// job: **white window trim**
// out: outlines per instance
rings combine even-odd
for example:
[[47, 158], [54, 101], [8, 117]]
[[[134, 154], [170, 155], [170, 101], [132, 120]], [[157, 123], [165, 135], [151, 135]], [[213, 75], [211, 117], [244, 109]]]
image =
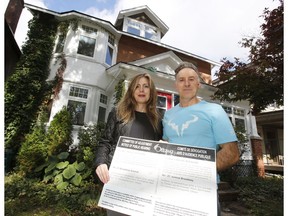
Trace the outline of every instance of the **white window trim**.
[[[140, 31], [140, 35], [137, 35], [144, 38], [149, 39], [145, 37], [145, 26], [149, 26], [147, 27], [151, 28], [156, 31], [155, 38], [156, 39], [150, 39], [155, 41], [160, 41], [161, 37], [160, 32], [158, 28], [147, 23], [142, 22], [128, 17], [124, 17], [123, 27], [123, 31], [129, 33], [128, 31], [128, 27], [130, 26], [136, 29], [139, 29]], [[129, 20], [130, 21], [138, 24], [140, 26], [133, 26], [129, 24]]]
[[[77, 36], [77, 42], [78, 44], [76, 50], [76, 56], [79, 57], [86, 59], [95, 59], [97, 49], [98, 45], [99, 35], [99, 28], [82, 23], [80, 24], [79, 24]], [[81, 54], [78, 53], [78, 48], [81, 36], [84, 36], [89, 37], [93, 39], [95, 39], [95, 45], [94, 49], [93, 56], [89, 56]], [[82, 27], [83, 25], [97, 30], [97, 33], [89, 33], [85, 31]]]
[[[92, 89], [93, 88], [82, 85], [73, 84], [69, 84], [68, 89], [67, 99], [66, 106], [68, 106], [69, 99], [70, 100], [75, 101], [82, 102], [86, 103], [86, 106], [84, 120], [84, 124], [87, 123], [87, 119], [90, 117], [88, 116], [90, 111], [89, 104], [90, 106], [91, 100]], [[71, 87], [74, 87], [83, 89], [87, 89], [88, 91], [87, 98], [83, 98], [75, 96], [70, 96], [70, 91]], [[72, 125], [75, 127], [81, 127], [83, 126], [77, 125]]]
[[[107, 36], [106, 48], [105, 52], [106, 50], [104, 57], [104, 64], [110, 67], [111, 66], [113, 65], [115, 61], [114, 62], [115, 55], [116, 57], [115, 53], [116, 49], [115, 48], [115, 38], [114, 36], [110, 36], [114, 39], [114, 43], [113, 46], [110, 42], [109, 44], [109, 36], [112, 35], [108, 33]], [[106, 62], [106, 58], [108, 50], [108, 47], [112, 48], [113, 52], [111, 63], [111, 65], [110, 65]]]

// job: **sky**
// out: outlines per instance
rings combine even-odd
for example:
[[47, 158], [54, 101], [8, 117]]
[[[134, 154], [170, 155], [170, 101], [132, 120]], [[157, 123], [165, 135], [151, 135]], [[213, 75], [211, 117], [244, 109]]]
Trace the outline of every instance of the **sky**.
[[[246, 62], [250, 50], [241, 47], [239, 43], [244, 37], [256, 36], [260, 37], [260, 26], [263, 22], [263, 18], [260, 17], [263, 13], [265, 7], [273, 9], [280, 5], [279, 0], [196, 0], [101, 0], [24, 0], [24, 2], [59, 12], [74, 10], [109, 21], [114, 24], [120, 10], [146, 5], [170, 28], [161, 41], [162, 43], [205, 58], [213, 61], [218, 62], [225, 57], [232, 60], [237, 57]], [[16, 40], [20, 48], [25, 39], [28, 27], [27, 23], [33, 16], [24, 8], [20, 18], [15, 35]]]

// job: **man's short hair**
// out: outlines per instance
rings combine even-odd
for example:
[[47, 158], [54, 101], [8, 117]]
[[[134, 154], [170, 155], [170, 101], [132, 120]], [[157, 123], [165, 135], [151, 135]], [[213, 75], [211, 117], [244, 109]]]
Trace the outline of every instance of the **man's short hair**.
[[192, 69], [198, 74], [199, 78], [201, 77], [199, 73], [198, 69], [193, 63], [187, 62], [182, 62], [182, 64], [181, 62], [175, 70], [175, 77], [176, 77], [179, 71], [185, 68], [190, 68]]

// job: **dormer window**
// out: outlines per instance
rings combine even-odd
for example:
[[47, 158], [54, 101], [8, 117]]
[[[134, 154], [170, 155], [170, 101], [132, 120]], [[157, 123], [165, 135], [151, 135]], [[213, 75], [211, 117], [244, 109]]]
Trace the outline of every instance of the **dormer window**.
[[[146, 38], [152, 40], [156, 41], [160, 41], [160, 32], [157, 27], [153, 26], [143, 22], [137, 21], [139, 20], [132, 19], [128, 17], [125, 17], [124, 22], [124, 26], [123, 30], [132, 34]], [[126, 26], [125, 24], [126, 22]]]

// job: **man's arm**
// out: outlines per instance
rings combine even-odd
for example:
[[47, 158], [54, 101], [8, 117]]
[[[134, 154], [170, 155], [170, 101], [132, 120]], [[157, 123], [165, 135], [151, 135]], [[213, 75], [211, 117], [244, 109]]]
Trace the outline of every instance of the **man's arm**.
[[223, 171], [227, 169], [235, 164], [239, 161], [239, 151], [238, 147], [237, 142], [230, 142], [228, 143], [220, 144], [220, 150], [217, 152], [216, 157], [216, 161], [217, 171]]

